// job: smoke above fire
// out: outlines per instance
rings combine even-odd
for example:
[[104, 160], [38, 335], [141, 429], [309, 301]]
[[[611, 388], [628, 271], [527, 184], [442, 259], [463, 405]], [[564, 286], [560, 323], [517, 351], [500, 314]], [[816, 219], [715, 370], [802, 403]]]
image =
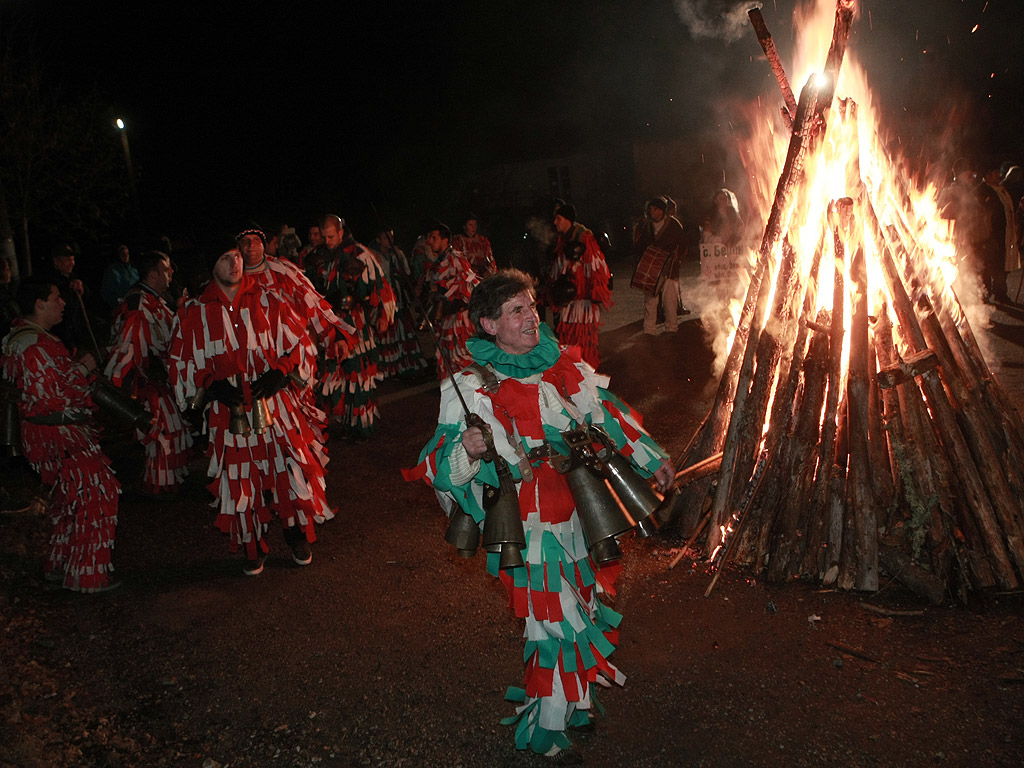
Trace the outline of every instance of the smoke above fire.
[[712, 39], [730, 43], [738, 40], [749, 32], [748, 12], [751, 8], [760, 7], [761, 3], [753, 3], [748, 0], [744, 2], [723, 2], [719, 0], [676, 0], [676, 13], [695, 39]]

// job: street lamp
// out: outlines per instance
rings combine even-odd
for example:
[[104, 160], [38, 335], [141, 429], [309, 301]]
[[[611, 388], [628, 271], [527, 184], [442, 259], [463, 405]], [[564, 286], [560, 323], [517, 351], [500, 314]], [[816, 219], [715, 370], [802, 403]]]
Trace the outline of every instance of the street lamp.
[[140, 229], [142, 225], [142, 221], [141, 208], [137, 191], [135, 176], [132, 163], [128, 137], [124, 120], [118, 116], [115, 121], [115, 125], [119, 131], [129, 179], [132, 202], [137, 216]]

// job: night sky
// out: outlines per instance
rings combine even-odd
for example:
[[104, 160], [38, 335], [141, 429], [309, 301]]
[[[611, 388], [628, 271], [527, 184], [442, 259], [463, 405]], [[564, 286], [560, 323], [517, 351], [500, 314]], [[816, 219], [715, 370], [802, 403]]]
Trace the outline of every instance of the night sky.
[[[721, 132], [721, 105], [735, 100], [778, 99], [773, 80], [749, 25], [741, 24], [732, 40], [720, 16], [737, 2], [538, 2], [356, 3], [116, 2], [77, 0], [0, 0], [0, 31], [41, 51], [48, 80], [69, 92], [96, 86], [127, 124], [146, 218], [168, 228], [191, 222], [282, 221], [304, 225], [328, 210], [363, 221], [362, 238], [369, 238], [369, 202], [389, 216], [449, 215], [463, 203], [463, 182], [481, 168], [508, 160], [548, 156], [607, 143]], [[958, 135], [975, 150], [1024, 161], [1020, 124], [1024, 78], [1020, 0], [864, 0], [851, 42], [908, 145], [940, 130], [955, 103], [968, 102], [971, 125]], [[787, 65], [792, 42], [791, 2], [767, 0], [762, 11]]]

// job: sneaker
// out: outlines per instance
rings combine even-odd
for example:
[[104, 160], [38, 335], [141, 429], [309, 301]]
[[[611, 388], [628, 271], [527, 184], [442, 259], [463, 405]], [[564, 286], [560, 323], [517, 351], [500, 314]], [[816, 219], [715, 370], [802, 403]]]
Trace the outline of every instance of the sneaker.
[[309, 565], [312, 561], [312, 555], [310, 546], [303, 531], [297, 527], [292, 527], [285, 530], [285, 538], [291, 552], [293, 560], [297, 565], [302, 566]]
[[565, 748], [554, 746], [548, 752], [544, 754], [548, 765], [555, 766], [578, 766], [583, 764], [583, 756], [578, 750], [573, 747]]
[[262, 573], [264, 569], [264, 564], [267, 556], [261, 553], [255, 560], [247, 559], [243, 567], [243, 573], [247, 576], [256, 576]]

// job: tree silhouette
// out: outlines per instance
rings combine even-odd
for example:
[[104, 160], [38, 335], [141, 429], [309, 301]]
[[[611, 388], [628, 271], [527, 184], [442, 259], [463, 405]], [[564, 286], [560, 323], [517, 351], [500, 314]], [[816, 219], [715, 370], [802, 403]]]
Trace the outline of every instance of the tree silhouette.
[[71, 96], [47, 79], [44, 65], [33, 50], [32, 32], [18, 25], [4, 31], [0, 70], [0, 242], [12, 231], [11, 223], [16, 223], [22, 246], [20, 265], [24, 275], [31, 275], [30, 225], [68, 237], [96, 238], [116, 221], [124, 219], [130, 207], [123, 159], [111, 112], [96, 90]]

